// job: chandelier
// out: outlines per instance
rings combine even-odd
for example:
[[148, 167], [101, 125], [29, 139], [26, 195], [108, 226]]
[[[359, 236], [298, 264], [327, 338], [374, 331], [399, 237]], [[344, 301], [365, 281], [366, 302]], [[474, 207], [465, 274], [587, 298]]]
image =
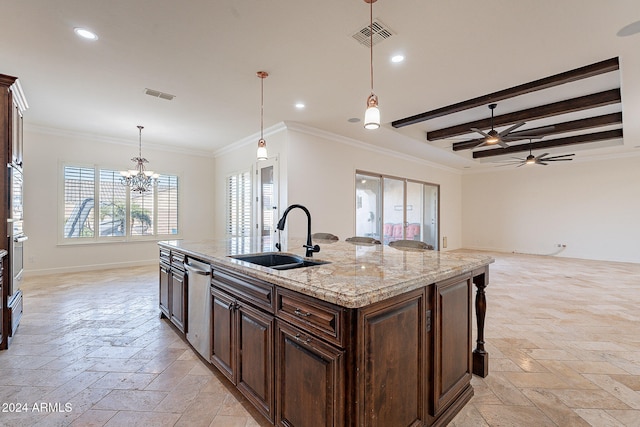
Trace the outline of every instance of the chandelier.
[[138, 125], [139, 133], [139, 156], [131, 159], [135, 164], [135, 169], [132, 169], [124, 171], [120, 171], [122, 185], [130, 187], [131, 191], [142, 193], [150, 190], [153, 184], [153, 181], [158, 178], [158, 175], [151, 171], [146, 170], [144, 164], [149, 162], [147, 159], [142, 157], [141, 150], [141, 134], [143, 126]]

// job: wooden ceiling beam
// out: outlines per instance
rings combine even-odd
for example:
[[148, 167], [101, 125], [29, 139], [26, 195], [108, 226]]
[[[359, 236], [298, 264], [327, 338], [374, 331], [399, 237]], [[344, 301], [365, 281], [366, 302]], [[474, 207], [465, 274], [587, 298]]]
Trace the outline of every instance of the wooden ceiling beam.
[[[553, 103], [514, 112], [494, 117], [493, 120], [494, 127], [504, 126], [527, 121], [546, 118], [558, 115], [619, 103], [621, 100], [620, 88], [609, 90]], [[428, 132], [426, 137], [430, 141], [437, 140], [471, 133], [470, 128], [487, 129], [491, 128], [491, 118], [485, 119], [453, 126]]]
[[534, 150], [594, 142], [622, 138], [623, 136], [623, 129], [612, 130], [592, 133], [551, 140], [535, 142], [530, 144], [528, 143], [511, 146], [508, 148], [501, 148], [479, 151], [473, 153], [473, 159], [492, 157], [521, 152], [527, 152], [531, 149]]
[[[524, 137], [530, 135], [545, 136], [584, 130], [605, 126], [620, 124], [622, 123], [622, 113], [618, 112], [599, 116], [559, 123], [547, 126], [538, 127], [515, 132], [509, 134], [510, 137], [518, 137], [523, 136], [523, 139], [529, 139]], [[453, 143], [452, 148], [455, 152], [467, 149], [471, 149], [483, 142], [484, 138], [475, 139]]]
[[391, 123], [394, 128], [398, 128], [410, 125], [477, 107], [483, 106], [503, 100], [560, 85], [614, 71], [619, 69], [619, 59], [616, 57], [596, 63], [527, 83], [479, 97], [457, 103], [444, 107], [394, 121]]

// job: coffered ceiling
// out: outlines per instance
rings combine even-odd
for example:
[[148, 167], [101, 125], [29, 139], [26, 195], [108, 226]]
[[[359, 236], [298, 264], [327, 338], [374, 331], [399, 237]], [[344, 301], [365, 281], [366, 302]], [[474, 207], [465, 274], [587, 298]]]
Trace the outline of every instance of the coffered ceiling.
[[[0, 29], [0, 73], [19, 76], [30, 106], [26, 118], [26, 129], [47, 130], [56, 129], [137, 143], [137, 124], [145, 126], [145, 144], [211, 155], [230, 144], [258, 134], [260, 123], [260, 82], [255, 73], [263, 69], [271, 75], [264, 81], [264, 128], [283, 122], [295, 122], [460, 170], [492, 167], [491, 162], [472, 154], [489, 150], [453, 150], [454, 144], [477, 136], [471, 132], [429, 141], [426, 135], [452, 126], [474, 124], [491, 116], [486, 104], [400, 128], [392, 127], [392, 122], [617, 57], [620, 69], [557, 86], [497, 101], [496, 117], [619, 88], [621, 101], [558, 116], [527, 119], [522, 131], [601, 116], [621, 115], [624, 123], [617, 121], [595, 127], [544, 136], [537, 143], [588, 133], [622, 130], [623, 137], [548, 149], [555, 153], [576, 152], [576, 160], [640, 154], [640, 102], [640, 33], [616, 36], [624, 26], [640, 20], [638, 0], [617, 0], [613, 2], [540, 0], [535, 2], [504, 0], [379, 0], [374, 3], [374, 18], [390, 29], [392, 35], [374, 46], [374, 87], [380, 101], [383, 127], [373, 132], [348, 119], [362, 118], [369, 89], [369, 50], [353, 38], [353, 34], [369, 23], [368, 4], [361, 0], [326, 0], [322, 2], [231, 0], [177, 2], [170, 0], [33, 0], [3, 2], [2, 9], [5, 19]], [[98, 41], [79, 40], [72, 28], [84, 26], [98, 33]], [[146, 89], [176, 96], [171, 100], [145, 94]], [[406, 61], [392, 64], [390, 56], [401, 53]], [[294, 107], [299, 102], [306, 104], [304, 110]]]

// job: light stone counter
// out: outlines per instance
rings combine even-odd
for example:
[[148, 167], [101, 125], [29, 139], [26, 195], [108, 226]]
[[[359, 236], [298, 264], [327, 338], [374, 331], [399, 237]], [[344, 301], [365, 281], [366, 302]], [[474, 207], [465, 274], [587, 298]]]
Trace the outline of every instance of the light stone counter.
[[[229, 255], [247, 254], [260, 252], [256, 245], [241, 251], [229, 249], [231, 245], [228, 240], [172, 240], [158, 243], [163, 247], [174, 248], [184, 253], [212, 264], [236, 270], [250, 276], [347, 308], [358, 308], [393, 297], [423, 286], [467, 273], [492, 263], [494, 259], [488, 256], [429, 251], [400, 250], [381, 245], [357, 245], [340, 241], [331, 243], [320, 241], [312, 242], [320, 245], [321, 251], [313, 255], [313, 260], [327, 261], [330, 263], [314, 266], [280, 271], [230, 258]], [[283, 245], [283, 253], [287, 253], [304, 256], [303, 239], [291, 239]]]

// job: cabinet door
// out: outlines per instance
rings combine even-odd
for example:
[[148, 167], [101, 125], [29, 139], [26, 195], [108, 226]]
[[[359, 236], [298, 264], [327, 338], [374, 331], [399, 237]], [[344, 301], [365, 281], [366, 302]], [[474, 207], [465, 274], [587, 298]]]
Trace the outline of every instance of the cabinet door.
[[426, 424], [426, 416], [428, 364], [426, 336], [428, 327], [425, 290], [421, 289], [359, 310], [357, 343], [358, 377], [359, 425], [384, 427], [389, 426], [421, 426]]
[[344, 426], [344, 402], [345, 398], [344, 381], [344, 356], [342, 351], [282, 321], [277, 321], [276, 382], [276, 422], [278, 426], [313, 427]]
[[263, 313], [244, 304], [240, 303], [237, 307], [236, 312], [237, 322], [237, 388], [272, 422], [274, 418], [273, 411], [274, 384], [273, 379], [274, 364], [273, 360], [274, 340], [274, 316]]
[[170, 282], [171, 280], [169, 267], [164, 265], [160, 264], [159, 273], [159, 307], [161, 311], [161, 314], [170, 319]]
[[471, 279], [461, 280], [459, 278], [435, 284], [435, 317], [434, 340], [434, 415], [438, 415], [469, 386], [472, 375], [471, 340], [471, 298], [472, 284]]
[[212, 289], [211, 307], [212, 325], [212, 338], [211, 336], [212, 348], [211, 362], [228, 378], [236, 385], [235, 371], [236, 371], [235, 349], [236, 345], [234, 334], [236, 328], [234, 324], [234, 308], [235, 302], [233, 298], [222, 292]]
[[186, 312], [185, 307], [185, 274], [181, 271], [172, 271], [171, 276], [171, 321], [177, 326], [180, 331], [185, 332], [185, 316]]

